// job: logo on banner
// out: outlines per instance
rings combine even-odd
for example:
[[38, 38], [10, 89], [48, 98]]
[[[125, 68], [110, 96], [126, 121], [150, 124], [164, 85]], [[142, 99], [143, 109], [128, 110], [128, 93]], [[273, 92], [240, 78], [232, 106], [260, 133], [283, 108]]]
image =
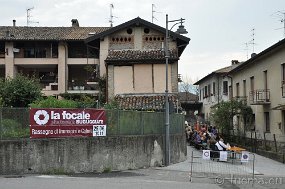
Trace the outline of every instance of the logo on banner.
[[50, 117], [47, 111], [43, 110], [38, 110], [34, 115], [34, 121], [39, 125], [44, 125], [48, 122]]
[[210, 150], [203, 150], [203, 154], [202, 159], [205, 160], [210, 160]]
[[247, 152], [242, 152], [241, 161], [242, 162], [247, 163], [249, 160], [249, 153]]
[[220, 151], [220, 154], [219, 161], [227, 161], [227, 151]]

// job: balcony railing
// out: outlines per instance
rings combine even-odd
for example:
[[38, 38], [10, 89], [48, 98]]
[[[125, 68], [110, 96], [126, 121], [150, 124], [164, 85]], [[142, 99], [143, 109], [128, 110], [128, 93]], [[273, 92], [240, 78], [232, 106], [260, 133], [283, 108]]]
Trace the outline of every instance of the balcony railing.
[[270, 90], [268, 89], [257, 89], [259, 90], [250, 91], [249, 96], [249, 101], [251, 105], [257, 105], [270, 104]]

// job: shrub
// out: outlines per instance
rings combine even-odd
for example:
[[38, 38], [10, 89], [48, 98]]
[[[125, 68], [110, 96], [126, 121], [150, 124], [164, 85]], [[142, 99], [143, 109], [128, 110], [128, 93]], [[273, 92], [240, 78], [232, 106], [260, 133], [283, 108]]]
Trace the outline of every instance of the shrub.
[[12, 119], [3, 119], [1, 123], [2, 132], [2, 136], [6, 138], [11, 138], [28, 137], [29, 135], [29, 127], [27, 127], [23, 128], [22, 125], [18, 122]]
[[30, 103], [30, 107], [35, 108], [76, 108], [78, 107], [78, 103], [72, 100], [66, 100], [64, 99], [60, 100], [55, 98], [51, 96], [50, 96], [43, 100], [39, 100], [31, 104]]
[[42, 97], [41, 88], [39, 82], [39, 81], [34, 78], [32, 78], [26, 77], [20, 74], [19, 74], [14, 78], [9, 78], [9, 77], [4, 80], [0, 80], [0, 92], [1, 100], [3, 104], [3, 106], [8, 107], [26, 107], [31, 103], [36, 100]]

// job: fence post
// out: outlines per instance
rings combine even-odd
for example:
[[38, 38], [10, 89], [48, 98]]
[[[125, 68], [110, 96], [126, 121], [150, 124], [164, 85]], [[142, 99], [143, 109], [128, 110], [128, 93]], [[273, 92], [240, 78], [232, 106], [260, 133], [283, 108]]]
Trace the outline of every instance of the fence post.
[[190, 180], [188, 181], [192, 182], [193, 166], [193, 152], [194, 152], [192, 149], [191, 156], [190, 169], [190, 173], [189, 177], [191, 178], [189, 178]]
[[118, 108], [117, 110], [117, 136], [121, 134], [120, 131], [120, 114], [121, 110], [120, 112]]
[[277, 149], [277, 145], [276, 138], [275, 134], [273, 134], [275, 147], [275, 151], [278, 152]]
[[266, 133], [264, 131], [264, 148], [266, 151]]
[[254, 150], [253, 145], [252, 132], [251, 133], [251, 145], [252, 151], [253, 153], [253, 148]]
[[2, 124], [2, 108], [0, 108], [0, 139], [2, 140], [3, 127]]
[[143, 111], [140, 111], [140, 125], [141, 131], [141, 135], [144, 135], [144, 122], [143, 115]]
[[254, 151], [256, 154], [257, 148], [257, 139], [256, 132], [255, 132], [254, 145]]
[[254, 181], [255, 175], [255, 154], [251, 154], [253, 155], [253, 173], [252, 178], [253, 176], [252, 188], [254, 185], [255, 179]]

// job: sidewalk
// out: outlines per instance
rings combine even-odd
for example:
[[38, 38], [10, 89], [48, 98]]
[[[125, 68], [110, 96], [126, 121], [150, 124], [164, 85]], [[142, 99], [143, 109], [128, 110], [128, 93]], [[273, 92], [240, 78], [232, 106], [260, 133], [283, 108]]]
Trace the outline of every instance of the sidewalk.
[[[285, 177], [285, 164], [278, 162], [262, 156], [255, 154], [255, 162], [254, 169], [255, 175], [271, 176], [278, 176]], [[173, 164], [167, 167], [162, 167], [158, 169], [168, 170], [185, 171], [190, 171], [191, 154], [193, 150], [195, 155], [196, 156], [200, 156], [202, 159], [202, 153], [191, 146], [187, 146], [187, 160], [183, 162], [175, 164]], [[219, 165], [224, 164], [223, 162], [210, 162], [215, 165]], [[216, 170], [221, 172], [219, 173], [224, 173], [225, 170], [221, 169]], [[207, 170], [209, 168], [202, 165], [203, 166], [203, 170]], [[247, 170], [251, 173], [252, 170]], [[237, 167], [234, 164], [233, 167]], [[250, 169], [250, 167], [247, 167], [247, 169]]]

